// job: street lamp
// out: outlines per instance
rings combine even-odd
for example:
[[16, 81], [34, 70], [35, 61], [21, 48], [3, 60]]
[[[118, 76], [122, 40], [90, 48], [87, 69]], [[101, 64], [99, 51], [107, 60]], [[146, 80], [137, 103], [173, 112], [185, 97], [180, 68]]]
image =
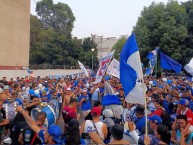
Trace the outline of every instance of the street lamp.
[[94, 48], [91, 49], [92, 53], [92, 72], [93, 70], [93, 56]]

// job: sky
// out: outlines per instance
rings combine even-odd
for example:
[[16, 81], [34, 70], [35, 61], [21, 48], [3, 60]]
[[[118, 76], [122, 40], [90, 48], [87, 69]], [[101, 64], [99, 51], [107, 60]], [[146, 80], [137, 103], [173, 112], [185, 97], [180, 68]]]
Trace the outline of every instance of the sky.
[[[117, 37], [117, 38], [121, 35], [130, 35], [134, 26], [135, 26], [139, 16], [144, 7], [144, 6], [148, 6], [154, 1], [157, 3], [160, 2], [168, 3], [168, 0], [53, 0], [54, 4], [55, 3], [61, 2], [69, 5], [76, 19], [74, 23], [74, 28], [72, 32], [72, 35], [77, 37], [80, 38], [90, 37], [92, 35], [90, 34], [95, 34], [99, 36], [108, 37]], [[35, 11], [36, 3], [37, 2], [41, 0], [31, 0], [31, 14], [36, 15]], [[179, 2], [184, 2], [189, 0], [176, 0]]]

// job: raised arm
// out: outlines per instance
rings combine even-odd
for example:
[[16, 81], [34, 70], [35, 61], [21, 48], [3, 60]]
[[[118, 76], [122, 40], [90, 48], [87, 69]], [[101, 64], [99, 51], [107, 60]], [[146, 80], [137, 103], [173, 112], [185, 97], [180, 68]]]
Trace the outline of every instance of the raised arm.
[[38, 125], [37, 126], [34, 120], [33, 120], [23, 108], [19, 106], [16, 106], [16, 111], [21, 113], [24, 117], [26, 122], [31, 129], [38, 134], [41, 129]]

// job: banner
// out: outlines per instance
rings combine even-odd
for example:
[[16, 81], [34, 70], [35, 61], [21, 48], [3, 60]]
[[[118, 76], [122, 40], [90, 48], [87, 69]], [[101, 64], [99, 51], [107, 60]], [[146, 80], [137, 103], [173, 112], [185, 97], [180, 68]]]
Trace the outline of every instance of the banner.
[[95, 82], [92, 83], [96, 84], [98, 83], [101, 82], [102, 79], [105, 74], [106, 71], [108, 67], [109, 63], [111, 60], [112, 56], [113, 56], [115, 51], [113, 51], [111, 52], [104, 57], [99, 61], [99, 65], [100, 65], [98, 72], [97, 70], [96, 78]]
[[79, 67], [80, 65], [81, 71], [82, 69], [86, 77], [89, 77], [89, 75], [86, 69], [82, 63], [78, 61]]
[[115, 59], [113, 59], [108, 67], [107, 72], [107, 74], [114, 76], [118, 78], [120, 78], [120, 63]]

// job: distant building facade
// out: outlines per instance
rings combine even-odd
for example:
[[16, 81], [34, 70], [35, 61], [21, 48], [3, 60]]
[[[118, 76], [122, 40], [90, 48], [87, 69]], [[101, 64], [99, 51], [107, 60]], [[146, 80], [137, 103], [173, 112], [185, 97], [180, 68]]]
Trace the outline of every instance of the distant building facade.
[[24, 67], [28, 67], [29, 65], [29, 57], [30, 37], [30, 0], [0, 0], [0, 69], [21, 69]]
[[97, 45], [98, 55], [98, 59], [100, 59], [107, 55], [110, 51], [111, 53], [111, 51], [113, 47], [118, 41], [119, 39], [123, 37], [128, 38], [128, 35], [122, 35], [118, 38], [114, 37], [109, 37], [105, 38], [102, 36], [95, 35], [91, 35], [91, 39], [92, 37], [94, 41]]

